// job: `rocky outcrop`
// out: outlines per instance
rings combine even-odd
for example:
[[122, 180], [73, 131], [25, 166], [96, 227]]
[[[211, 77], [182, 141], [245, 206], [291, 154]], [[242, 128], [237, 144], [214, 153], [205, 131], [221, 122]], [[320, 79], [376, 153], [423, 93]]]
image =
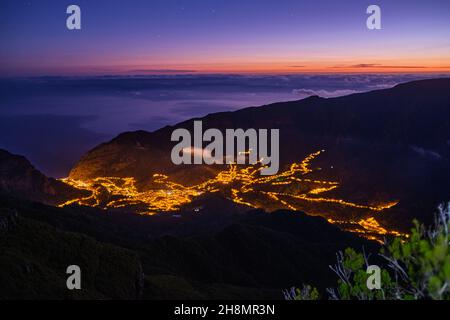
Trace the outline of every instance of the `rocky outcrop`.
[[48, 178], [33, 166], [25, 157], [12, 154], [7, 151], [0, 149], [0, 192], [4, 194], [10, 194], [16, 197], [24, 198], [49, 204], [58, 204], [72, 198], [88, 194], [53, 178]]

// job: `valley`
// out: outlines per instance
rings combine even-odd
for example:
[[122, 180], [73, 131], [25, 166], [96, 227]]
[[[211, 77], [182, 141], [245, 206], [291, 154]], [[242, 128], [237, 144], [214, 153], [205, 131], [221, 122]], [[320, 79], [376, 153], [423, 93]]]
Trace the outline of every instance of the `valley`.
[[[240, 205], [272, 211], [280, 209], [300, 210], [312, 215], [324, 216], [329, 222], [340, 226], [343, 230], [353, 232], [372, 240], [382, 242], [384, 237], [388, 235], [399, 236], [408, 236], [398, 231], [386, 227], [382, 227], [375, 216], [384, 210], [394, 206], [398, 203], [393, 200], [388, 202], [373, 204], [360, 204], [327, 196], [327, 192], [339, 187], [339, 183], [331, 180], [318, 180], [311, 177], [311, 173], [321, 169], [313, 167], [313, 161], [326, 150], [320, 150], [309, 155], [300, 162], [291, 164], [289, 169], [272, 176], [260, 176], [260, 170], [265, 167], [261, 164], [242, 166], [230, 164], [227, 169], [221, 171], [213, 178], [198, 184], [187, 186], [171, 181], [169, 176], [156, 173], [152, 175], [150, 185], [155, 187], [144, 190], [138, 190], [135, 179], [131, 177], [124, 178], [116, 177], [100, 177], [90, 180], [75, 180], [68, 178], [61, 180], [78, 189], [91, 191], [91, 195], [85, 197], [75, 198], [60, 204], [60, 208], [74, 204], [97, 207], [104, 209], [115, 208], [124, 208], [146, 215], [150, 215], [164, 212], [168, 213], [177, 211], [201, 195], [217, 194]], [[338, 215], [341, 210], [353, 210], [360, 219], [352, 220]], [[201, 208], [195, 208], [196, 212], [201, 213]]]

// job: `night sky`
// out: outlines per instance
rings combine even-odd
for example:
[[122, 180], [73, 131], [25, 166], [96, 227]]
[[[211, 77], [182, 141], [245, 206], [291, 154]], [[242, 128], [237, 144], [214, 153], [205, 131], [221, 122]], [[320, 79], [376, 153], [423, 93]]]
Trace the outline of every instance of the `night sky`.
[[[1, 71], [3, 75], [81, 74], [199, 72], [302, 72], [435, 71], [450, 70], [450, 2], [446, 0], [411, 1], [405, 0], [371, 2], [351, 0], [346, 1], [254, 0], [232, 1], [200, 0], [135, 0], [131, 1], [103, 0], [50, 1], [46, 0], [2, 0], [0, 12]], [[70, 31], [65, 28], [66, 9], [69, 4], [79, 4], [82, 12], [82, 30]], [[382, 12], [382, 30], [371, 31], [366, 28], [366, 7], [371, 4], [379, 4]]]
[[[331, 97], [391, 87], [398, 83], [424, 78], [448, 76], [450, 72], [450, 0], [411, 1], [403, 0], [374, 2], [350, 0], [345, 1], [255, 0], [131, 0], [53, 0], [0, 0], [0, 147], [27, 157], [45, 174], [62, 178], [86, 151], [122, 132], [142, 129], [150, 131], [194, 117], [200, 117], [212, 112], [224, 111], [274, 102], [300, 99], [315, 94], [325, 97]], [[380, 4], [382, 16], [382, 30], [368, 30], [366, 26], [366, 9], [371, 4]], [[81, 30], [71, 31], [66, 28], [66, 7], [74, 3], [81, 7]]]

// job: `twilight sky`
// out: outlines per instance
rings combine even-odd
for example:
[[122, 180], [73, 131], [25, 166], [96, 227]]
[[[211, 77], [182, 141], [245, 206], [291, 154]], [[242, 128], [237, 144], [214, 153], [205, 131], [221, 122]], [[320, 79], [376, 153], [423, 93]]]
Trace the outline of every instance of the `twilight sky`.
[[[86, 151], [124, 131], [151, 130], [209, 113], [280, 101], [295, 100], [316, 94], [325, 98], [391, 87], [395, 84], [423, 78], [448, 76], [450, 72], [450, 0], [383, 0], [379, 1], [351, 0], [342, 1], [328, 0], [303, 1], [298, 0], [40, 0], [0, 0], [0, 147], [25, 156], [48, 176], [63, 177]], [[71, 3], [81, 6], [82, 30], [71, 31], [66, 28], [66, 9]], [[371, 4], [380, 5], [382, 14], [382, 30], [368, 30], [366, 26], [366, 9]]]
[[[378, 1], [350, 0], [345, 1], [323, 0], [317, 1], [281, 0], [134, 0], [130, 1], [108, 0], [57, 0], [2, 0], [0, 6], [0, 75], [7, 76], [95, 74], [214, 73], [340, 72], [391, 72], [404, 71], [415, 72], [450, 71], [450, 0], [412, 0]], [[82, 30], [70, 31], [66, 29], [66, 9], [69, 4], [80, 5], [82, 13]], [[371, 31], [366, 28], [366, 7], [371, 4], [378, 4], [382, 11], [382, 30]]]

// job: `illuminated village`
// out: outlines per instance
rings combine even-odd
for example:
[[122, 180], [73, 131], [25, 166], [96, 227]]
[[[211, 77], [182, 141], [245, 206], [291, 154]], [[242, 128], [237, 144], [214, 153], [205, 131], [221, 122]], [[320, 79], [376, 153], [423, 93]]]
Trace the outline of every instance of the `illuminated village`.
[[[377, 213], [396, 205], [396, 201], [375, 206], [355, 203], [341, 199], [331, 198], [324, 194], [339, 187], [339, 183], [334, 181], [316, 180], [307, 176], [315, 170], [311, 168], [311, 162], [325, 151], [321, 150], [309, 155], [299, 163], [293, 163], [288, 170], [269, 176], [262, 176], [258, 173], [264, 167], [260, 164], [244, 166], [240, 166], [230, 163], [227, 169], [219, 172], [215, 177], [195, 185], [187, 186], [171, 181], [167, 175], [161, 174], [154, 174], [151, 178], [151, 184], [157, 187], [146, 190], [138, 190], [135, 179], [131, 177], [124, 178], [118, 177], [100, 177], [87, 181], [74, 180], [66, 178], [61, 180], [74, 187], [91, 191], [89, 196], [73, 199], [59, 205], [64, 206], [75, 204], [97, 207], [105, 209], [112, 208], [134, 208], [137, 213], [150, 215], [162, 212], [175, 212], [201, 195], [219, 193], [226, 198], [238, 204], [254, 208], [262, 208], [268, 210], [285, 209], [300, 210], [312, 215], [324, 216], [329, 222], [337, 225], [343, 229], [363, 236], [369, 239], [381, 242], [386, 235], [403, 236], [400, 232], [382, 227], [375, 217]], [[327, 217], [324, 209], [320, 209], [322, 204], [328, 209], [330, 205], [340, 209], [353, 210], [360, 210], [373, 213], [369, 216], [365, 215], [360, 219], [339, 219]]]

